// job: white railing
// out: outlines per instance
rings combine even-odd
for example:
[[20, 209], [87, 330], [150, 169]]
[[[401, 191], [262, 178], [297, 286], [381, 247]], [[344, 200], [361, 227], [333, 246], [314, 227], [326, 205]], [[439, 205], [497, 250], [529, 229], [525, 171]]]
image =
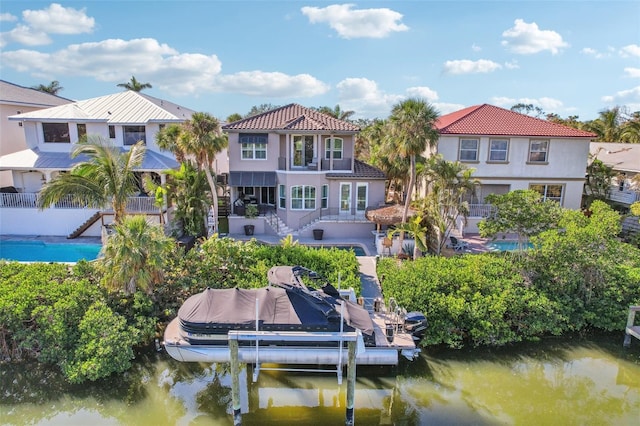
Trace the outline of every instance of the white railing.
[[617, 185], [612, 185], [609, 189], [608, 195], [610, 200], [613, 201], [625, 204], [632, 204], [636, 202], [640, 201], [640, 192], [635, 191], [630, 189], [625, 189], [621, 191]]
[[[24, 208], [33, 209], [38, 207], [38, 193], [0, 193], [0, 208]], [[127, 212], [158, 212], [158, 208], [155, 204], [155, 199], [152, 197], [129, 197], [127, 204]], [[85, 204], [74, 201], [69, 194], [57, 202], [51, 205], [50, 208], [61, 209], [82, 209], [87, 207]]]
[[469, 213], [468, 217], [480, 217], [485, 218], [490, 216], [494, 213], [495, 209], [491, 204], [469, 204]]

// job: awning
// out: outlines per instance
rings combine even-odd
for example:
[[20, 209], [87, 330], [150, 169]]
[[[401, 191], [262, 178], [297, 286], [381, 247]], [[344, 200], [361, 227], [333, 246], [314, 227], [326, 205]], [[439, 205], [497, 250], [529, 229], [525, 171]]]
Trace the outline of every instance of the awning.
[[233, 187], [276, 187], [276, 172], [249, 172], [231, 171], [229, 175], [229, 185]]

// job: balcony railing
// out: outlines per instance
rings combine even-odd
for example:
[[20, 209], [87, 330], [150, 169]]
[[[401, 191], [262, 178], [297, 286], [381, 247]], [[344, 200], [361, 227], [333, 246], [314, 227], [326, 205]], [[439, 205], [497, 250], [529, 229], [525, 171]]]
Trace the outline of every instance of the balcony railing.
[[630, 189], [625, 189], [621, 191], [617, 185], [612, 185], [609, 190], [609, 199], [616, 202], [629, 205], [634, 203], [640, 201], [640, 192], [635, 191]]
[[469, 217], [473, 217], [475, 218], [480, 217], [485, 218], [491, 216], [495, 211], [495, 207], [490, 204], [469, 204]]
[[356, 210], [354, 207], [349, 210], [341, 210], [337, 208], [329, 208], [325, 209], [317, 209], [300, 218], [298, 224], [298, 229], [300, 229], [316, 220], [330, 220], [338, 222], [359, 222], [366, 221], [365, 212], [364, 210]]
[[[26, 208], [30, 209], [37, 208], [38, 204], [38, 193], [0, 193], [0, 208]], [[137, 212], [142, 213], [157, 212], [158, 208], [155, 204], [155, 199], [152, 197], [129, 197], [127, 204], [127, 212]], [[56, 203], [51, 205], [50, 208], [63, 209], [82, 209], [86, 207], [85, 204], [74, 201], [71, 196], [66, 196]]]

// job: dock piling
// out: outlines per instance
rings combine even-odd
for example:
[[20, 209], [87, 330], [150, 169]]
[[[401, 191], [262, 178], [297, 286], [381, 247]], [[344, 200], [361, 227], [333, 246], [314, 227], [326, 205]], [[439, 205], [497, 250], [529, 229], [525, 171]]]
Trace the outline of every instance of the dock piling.
[[635, 316], [636, 312], [640, 311], [640, 306], [630, 306], [629, 311], [627, 323], [625, 331], [625, 336], [623, 346], [626, 348], [630, 347], [631, 343], [631, 338], [632, 336], [640, 340], [640, 326], [634, 326]]
[[237, 340], [229, 340], [230, 360], [230, 365], [232, 381], [232, 396], [233, 422], [234, 426], [240, 426], [242, 423], [240, 389], [240, 381], [239, 377], [240, 367], [239, 363], [238, 342]]
[[346, 414], [345, 425], [350, 426], [354, 425], [354, 416], [355, 394], [356, 370], [356, 341], [348, 341], [348, 353], [347, 376], [347, 384], [346, 407]]

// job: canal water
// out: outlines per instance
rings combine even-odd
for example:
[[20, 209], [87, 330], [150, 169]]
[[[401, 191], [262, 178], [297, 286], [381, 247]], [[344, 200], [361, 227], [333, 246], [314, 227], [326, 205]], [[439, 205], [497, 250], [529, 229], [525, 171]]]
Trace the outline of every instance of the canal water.
[[[630, 349], [622, 349], [623, 334], [596, 338], [567, 340], [557, 339], [500, 349], [426, 350], [419, 360], [392, 368], [359, 367], [355, 395], [355, 424], [363, 425], [640, 425], [640, 341], [633, 341]], [[160, 352], [141, 356], [128, 373], [109, 380], [73, 386], [66, 384], [55, 370], [32, 365], [0, 364], [0, 425], [121, 425], [144, 426], [185, 425], [231, 425], [231, 378], [226, 364], [210, 365], [180, 363]], [[257, 383], [251, 383], [252, 371], [244, 369], [242, 379], [246, 386], [242, 400], [243, 425], [305, 424], [322, 425], [345, 424], [346, 377], [339, 386], [335, 375], [266, 371], [261, 372]]]

